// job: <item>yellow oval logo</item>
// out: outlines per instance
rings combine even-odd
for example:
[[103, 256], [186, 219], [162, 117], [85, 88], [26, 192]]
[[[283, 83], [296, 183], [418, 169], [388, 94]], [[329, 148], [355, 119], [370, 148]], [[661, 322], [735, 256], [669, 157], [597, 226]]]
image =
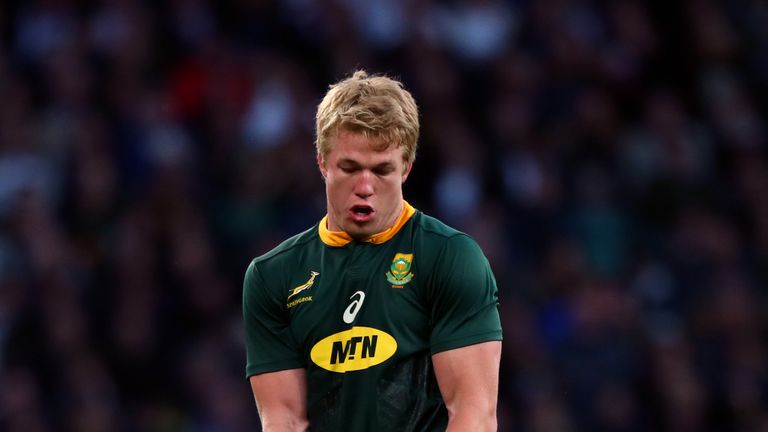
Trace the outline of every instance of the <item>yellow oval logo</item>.
[[331, 372], [344, 373], [351, 371], [363, 370], [384, 362], [394, 355], [397, 349], [397, 342], [392, 336], [385, 332], [371, 327], [360, 327], [356, 326], [348, 330], [331, 335], [321, 340], [314, 345], [310, 353], [312, 361], [318, 366]]

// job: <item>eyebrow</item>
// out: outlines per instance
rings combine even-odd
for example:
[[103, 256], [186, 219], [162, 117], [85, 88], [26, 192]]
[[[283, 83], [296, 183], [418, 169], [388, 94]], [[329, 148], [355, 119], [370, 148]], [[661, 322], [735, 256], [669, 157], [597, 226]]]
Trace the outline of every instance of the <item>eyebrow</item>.
[[360, 167], [360, 164], [356, 161], [352, 159], [340, 159], [337, 163], [338, 166], [346, 165], [356, 167]]

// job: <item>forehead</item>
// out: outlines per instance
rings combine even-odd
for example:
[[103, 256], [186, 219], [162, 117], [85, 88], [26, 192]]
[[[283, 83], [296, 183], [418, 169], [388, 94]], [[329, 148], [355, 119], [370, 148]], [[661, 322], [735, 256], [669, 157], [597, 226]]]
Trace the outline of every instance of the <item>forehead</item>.
[[341, 130], [331, 137], [331, 148], [327, 158], [331, 160], [350, 159], [358, 161], [374, 161], [378, 162], [385, 161], [402, 161], [402, 151], [396, 145], [390, 144], [388, 145], [380, 140], [367, 137], [361, 133], [343, 130]]

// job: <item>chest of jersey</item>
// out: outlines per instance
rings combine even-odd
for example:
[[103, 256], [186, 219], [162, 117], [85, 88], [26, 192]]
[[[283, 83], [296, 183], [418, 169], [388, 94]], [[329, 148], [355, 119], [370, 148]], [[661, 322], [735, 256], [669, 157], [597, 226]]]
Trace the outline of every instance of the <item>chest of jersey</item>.
[[419, 253], [407, 240], [378, 245], [356, 243], [334, 248], [322, 246], [313, 254], [307, 254], [302, 261], [286, 299], [292, 334], [304, 349], [308, 365], [339, 373], [361, 370], [429, 348], [430, 315], [426, 285], [426, 273], [422, 276]]

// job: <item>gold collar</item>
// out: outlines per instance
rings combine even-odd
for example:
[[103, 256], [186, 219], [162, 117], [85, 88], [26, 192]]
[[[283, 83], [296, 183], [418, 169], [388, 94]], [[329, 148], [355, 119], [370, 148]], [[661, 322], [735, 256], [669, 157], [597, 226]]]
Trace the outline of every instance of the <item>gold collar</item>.
[[[401, 214], [393, 226], [386, 230], [371, 236], [361, 241], [374, 244], [382, 244], [394, 237], [415, 213], [416, 209], [410, 205], [407, 201], [403, 201], [403, 209]], [[330, 231], [327, 227], [327, 215], [319, 222], [319, 235], [321, 240], [328, 246], [340, 247], [348, 244], [354, 240], [349, 234], [343, 231]]]

